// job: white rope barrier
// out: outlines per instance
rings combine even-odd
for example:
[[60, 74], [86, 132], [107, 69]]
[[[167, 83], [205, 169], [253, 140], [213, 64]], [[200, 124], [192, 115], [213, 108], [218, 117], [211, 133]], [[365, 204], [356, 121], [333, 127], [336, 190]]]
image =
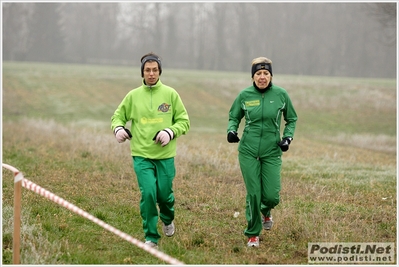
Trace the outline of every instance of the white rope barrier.
[[[46, 198], [60, 205], [97, 224], [107, 230], [115, 234], [129, 242], [146, 251], [164, 261], [174, 265], [184, 265], [184, 263], [175, 259], [164, 253], [156, 249], [151, 247], [127, 234], [121, 231], [88, 213], [74, 205], [32, 182], [22, 176], [17, 179], [22, 179], [22, 186], [45, 197]], [[11, 166], [3, 163], [3, 166], [14, 172], [16, 176], [21, 173], [18, 170]]]

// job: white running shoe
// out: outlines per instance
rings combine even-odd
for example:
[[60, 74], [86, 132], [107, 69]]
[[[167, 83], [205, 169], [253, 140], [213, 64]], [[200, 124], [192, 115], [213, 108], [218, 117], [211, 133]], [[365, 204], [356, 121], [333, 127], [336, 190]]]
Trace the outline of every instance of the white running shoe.
[[273, 220], [271, 215], [268, 217], [264, 217], [266, 216], [262, 215], [262, 224], [264, 229], [266, 230], [270, 230], [272, 228], [273, 224]]
[[167, 225], [163, 224], [163, 230], [165, 235], [169, 237], [173, 236], [175, 232], [175, 226], [173, 222], [171, 224]]
[[250, 247], [259, 247], [259, 236], [253, 236], [255, 237], [250, 237], [248, 240], [247, 246]]
[[159, 247], [157, 245], [157, 244], [149, 240], [147, 240], [146, 242], [145, 240], [145, 245], [155, 248]]

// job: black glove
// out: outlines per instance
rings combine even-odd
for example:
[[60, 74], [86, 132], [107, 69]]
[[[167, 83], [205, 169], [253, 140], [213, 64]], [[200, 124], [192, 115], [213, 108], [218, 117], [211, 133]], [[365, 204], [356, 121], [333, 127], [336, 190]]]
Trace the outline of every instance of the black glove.
[[283, 152], [286, 152], [289, 148], [290, 142], [291, 144], [292, 138], [290, 137], [286, 137], [282, 139], [278, 144]]
[[126, 128], [123, 129], [126, 131], [130, 138], [132, 138], [132, 134], [131, 134], [130, 130], [129, 130]]
[[240, 141], [240, 137], [239, 139], [238, 134], [236, 131], [230, 131], [227, 136], [227, 141], [230, 143], [236, 143]]
[[123, 143], [127, 139], [131, 140], [132, 136], [131, 132], [123, 126], [118, 126], [114, 129], [115, 131], [114, 133], [116, 138], [119, 143]]
[[[115, 133], [116, 136], [116, 134], [119, 130], [124, 129], [129, 136], [129, 138], [132, 138], [132, 134], [131, 134], [130, 130], [129, 130], [126, 128], [122, 126], [119, 126], [114, 129], [117, 129]], [[119, 129], [116, 128], [120, 127], [119, 128]]]

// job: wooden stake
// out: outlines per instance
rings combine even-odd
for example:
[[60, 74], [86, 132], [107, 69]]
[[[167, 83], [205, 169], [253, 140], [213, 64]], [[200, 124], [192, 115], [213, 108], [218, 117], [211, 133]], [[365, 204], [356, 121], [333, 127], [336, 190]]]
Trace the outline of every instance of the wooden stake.
[[13, 247], [13, 264], [20, 264], [20, 237], [21, 215], [21, 201], [22, 181], [23, 177], [21, 173], [17, 172], [15, 176], [14, 185], [14, 218]]

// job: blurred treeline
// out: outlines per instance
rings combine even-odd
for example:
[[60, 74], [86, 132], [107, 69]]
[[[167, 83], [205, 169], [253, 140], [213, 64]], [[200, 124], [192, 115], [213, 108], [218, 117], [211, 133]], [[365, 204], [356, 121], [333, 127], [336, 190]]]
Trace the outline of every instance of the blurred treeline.
[[159, 2], [68, 2], [2, 2], [3, 60], [76, 63], [87, 64], [139, 65], [139, 60], [143, 54], [152, 51], [160, 55], [165, 67], [207, 70], [236, 71], [249, 71], [252, 58], [266, 56], [273, 60], [274, 74], [340, 76], [396, 78], [396, 3], [392, 2], [383, 3], [359, 2], [346, 3], [342, 2], [330, 3], [257, 3], [240, 2], [236, 3], [210, 2], [177, 3]]

